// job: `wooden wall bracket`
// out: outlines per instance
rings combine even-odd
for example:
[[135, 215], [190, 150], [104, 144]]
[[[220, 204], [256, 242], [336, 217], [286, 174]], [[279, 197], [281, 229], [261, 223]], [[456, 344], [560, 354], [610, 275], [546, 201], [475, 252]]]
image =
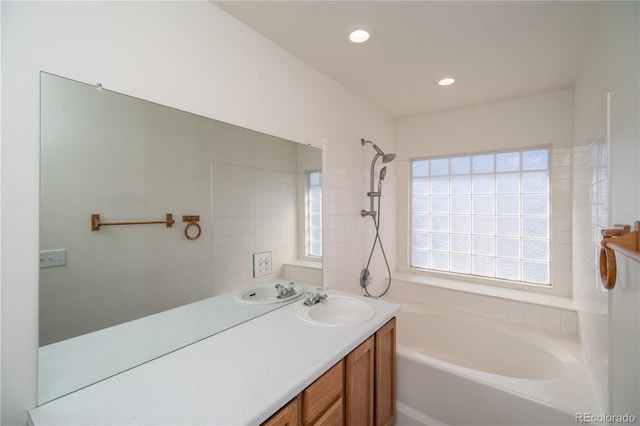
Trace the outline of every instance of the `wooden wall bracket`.
[[611, 289], [615, 287], [617, 272], [617, 267], [615, 253], [619, 253], [640, 263], [640, 221], [636, 221], [634, 225], [635, 230], [631, 231], [630, 225], [616, 225], [611, 229], [605, 229], [601, 231], [603, 238], [601, 242], [601, 248], [599, 258], [599, 263], [601, 282], [606, 289]]

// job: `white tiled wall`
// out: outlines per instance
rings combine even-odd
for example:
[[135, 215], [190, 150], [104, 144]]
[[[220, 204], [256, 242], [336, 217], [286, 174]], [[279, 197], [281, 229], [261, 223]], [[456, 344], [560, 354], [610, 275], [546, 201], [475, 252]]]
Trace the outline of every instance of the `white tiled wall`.
[[519, 324], [524, 325], [548, 332], [559, 333], [569, 336], [577, 336], [578, 331], [576, 311], [568, 299], [552, 297], [538, 297], [538, 295], [525, 295], [522, 299], [533, 299], [529, 301], [523, 300], [515, 300], [507, 295], [502, 297], [489, 295], [477, 294], [470, 291], [455, 290], [448, 288], [420, 283], [416, 283], [394, 279], [390, 295], [416, 303], [428, 304]]
[[315, 262], [317, 264], [312, 264], [313, 262], [304, 262], [287, 263], [283, 264], [283, 272], [282, 279], [313, 285], [321, 288], [323, 284], [322, 269], [320, 262]]
[[572, 148], [552, 148], [551, 153], [551, 201], [552, 205], [551, 224], [551, 255], [552, 283], [554, 287], [554, 294], [571, 298], [572, 292], [572, 176]]
[[[323, 173], [323, 189], [325, 196], [323, 201], [323, 281], [326, 287], [362, 294], [363, 290], [359, 286], [360, 271], [365, 267], [375, 235], [375, 229], [370, 217], [361, 217], [360, 213], [362, 209], [368, 210], [370, 205], [366, 193], [369, 189], [370, 162], [376, 153], [368, 146], [362, 146], [358, 141], [344, 142], [326, 140], [324, 152], [325, 158]], [[396, 161], [386, 164], [388, 172], [382, 188], [383, 195], [381, 208], [382, 214], [380, 233], [392, 272], [395, 264], [395, 236], [394, 229], [396, 221], [395, 200], [395, 182], [398, 165]], [[375, 251], [370, 267], [373, 278], [369, 291], [373, 294], [380, 294], [386, 287], [387, 270], [378, 244]], [[376, 167], [376, 180], [378, 172], [383, 165], [378, 161]]]
[[359, 214], [360, 209], [364, 208], [363, 194], [364, 182], [362, 178], [362, 171], [364, 167], [363, 148], [356, 143], [349, 144], [327, 140], [324, 149], [325, 160], [323, 172], [323, 255], [323, 280], [326, 286], [352, 292], [357, 291], [357, 278], [363, 265], [362, 261], [358, 255], [361, 251], [363, 235], [361, 226], [363, 221]]
[[607, 294], [607, 290], [600, 284], [599, 263], [599, 256], [601, 247], [600, 243], [602, 239], [602, 230], [608, 227], [609, 220], [608, 181], [608, 144], [603, 138], [599, 138], [587, 147], [586, 180], [586, 184], [588, 191], [588, 209], [590, 212], [589, 229], [589, 233], [591, 240], [590, 249], [591, 255], [589, 264], [591, 272], [589, 282], [597, 291]]
[[[212, 237], [215, 241], [212, 261], [214, 294], [218, 294], [252, 284], [269, 280], [282, 275], [283, 263], [295, 260], [297, 255], [296, 234], [296, 174], [219, 163], [215, 163], [212, 174], [212, 197], [214, 201], [212, 209]], [[260, 279], [253, 279], [252, 254], [271, 250], [273, 273]]]
[[587, 361], [590, 367], [593, 380], [601, 402], [606, 406], [609, 399], [609, 351], [608, 295], [600, 284], [596, 257], [599, 252], [600, 229], [607, 226], [607, 215], [606, 196], [602, 191], [603, 172], [601, 164], [606, 155], [606, 144], [594, 142], [589, 146], [577, 146], [573, 148], [574, 188], [575, 222], [574, 226], [575, 238], [574, 254], [575, 258], [575, 267], [574, 276], [577, 281], [574, 286], [574, 297], [576, 305], [580, 309], [579, 316], [580, 335]]

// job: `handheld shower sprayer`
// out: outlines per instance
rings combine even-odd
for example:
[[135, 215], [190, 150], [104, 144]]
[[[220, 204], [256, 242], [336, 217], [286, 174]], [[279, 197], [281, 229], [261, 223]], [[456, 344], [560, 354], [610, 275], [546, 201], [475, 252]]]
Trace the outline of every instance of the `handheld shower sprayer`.
[[[377, 192], [373, 192], [371, 191], [367, 192], [367, 195], [372, 198], [375, 197], [381, 197], [381, 192], [382, 182], [386, 176], [386, 166], [380, 170], [380, 171], [378, 183], [378, 187]], [[360, 214], [364, 216], [363, 212], [370, 214], [370, 212], [367, 212], [363, 210]], [[374, 217], [376, 212], [372, 209], [371, 211], [374, 213]]]
[[385, 165], [380, 171], [379, 176], [378, 187], [378, 191], [377, 191], [380, 197], [382, 195], [381, 191], [382, 185], [382, 183], [386, 176], [387, 168]]
[[[361, 145], [371, 144], [376, 153], [371, 163], [370, 172], [370, 191], [366, 193], [370, 200], [370, 209], [361, 211], [361, 217], [371, 216], [374, 223], [375, 231], [375, 238], [367, 264], [360, 274], [360, 283], [368, 297], [380, 297], [387, 293], [391, 284], [391, 274], [389, 265], [379, 233], [380, 221], [380, 209], [382, 193], [381, 194], [382, 184], [387, 174], [387, 165], [381, 168], [379, 174], [377, 191], [374, 190], [375, 172], [375, 165], [378, 158], [382, 157], [382, 163], [388, 163], [394, 160], [396, 156], [395, 154], [386, 154], [374, 142], [361, 138]], [[368, 291], [367, 287], [371, 281], [371, 276], [369, 268], [376, 245], [378, 241], [384, 258], [388, 273], [388, 281], [386, 289], [379, 296], [372, 296]], [[377, 208], [377, 212], [374, 208], [374, 198], [378, 199]]]

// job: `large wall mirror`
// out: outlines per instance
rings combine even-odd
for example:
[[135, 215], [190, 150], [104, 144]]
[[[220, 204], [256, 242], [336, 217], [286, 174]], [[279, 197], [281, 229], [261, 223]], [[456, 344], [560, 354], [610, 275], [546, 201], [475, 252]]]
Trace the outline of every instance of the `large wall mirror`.
[[38, 403], [43, 403], [275, 309], [296, 298], [243, 300], [245, 290], [257, 288], [275, 289], [276, 285], [302, 288], [322, 286], [321, 256], [322, 150], [253, 131], [47, 73], [41, 73], [40, 277]]

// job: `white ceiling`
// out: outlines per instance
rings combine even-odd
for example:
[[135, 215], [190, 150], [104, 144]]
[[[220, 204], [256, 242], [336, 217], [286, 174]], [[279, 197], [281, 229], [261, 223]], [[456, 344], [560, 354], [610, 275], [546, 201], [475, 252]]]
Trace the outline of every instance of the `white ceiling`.
[[[403, 117], [572, 87], [597, 2], [591, 1], [326, 1], [212, 1], [219, 7], [335, 81], [357, 93], [394, 117]], [[347, 29], [356, 25], [367, 25], [375, 30], [375, 38], [362, 45], [355, 45], [347, 41]], [[445, 76], [453, 76], [458, 81], [453, 86], [439, 87], [436, 81]]]

